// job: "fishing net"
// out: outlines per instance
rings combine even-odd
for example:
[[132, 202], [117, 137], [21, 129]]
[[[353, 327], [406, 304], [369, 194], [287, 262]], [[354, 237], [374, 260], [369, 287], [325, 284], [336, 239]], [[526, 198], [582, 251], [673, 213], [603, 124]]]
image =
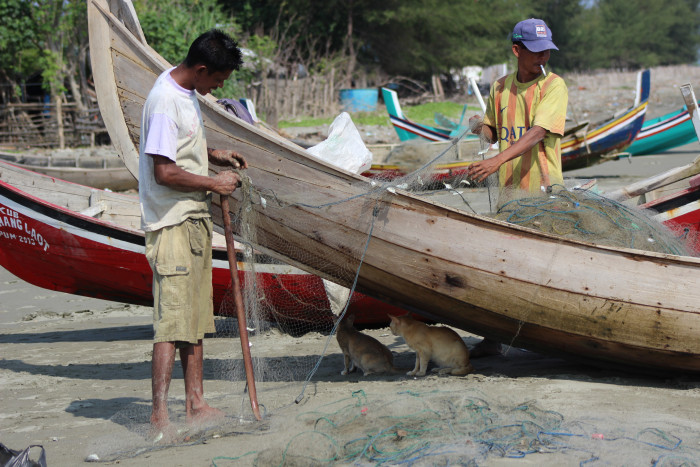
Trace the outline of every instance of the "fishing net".
[[594, 191], [577, 189], [569, 190], [562, 186], [551, 186], [543, 196], [532, 197], [524, 195], [518, 196], [509, 195], [511, 199], [503, 204], [493, 216], [497, 219], [523, 226], [561, 237], [604, 245], [679, 255], [689, 255], [689, 251], [685, 244], [686, 237], [676, 237], [671, 230], [665, 227], [640, 210], [628, 207], [604, 197]]
[[[239, 266], [256, 386], [264, 421], [253, 420], [241, 349], [232, 290], [227, 290], [218, 306], [216, 345], [224, 350], [211, 366], [218, 383], [214, 392], [207, 390], [209, 402], [229, 414], [226, 422], [185, 433], [175, 444], [200, 443], [216, 437], [244, 434], [275, 435], [274, 446], [222, 454], [214, 460], [217, 465], [323, 465], [352, 462], [426, 465], [457, 463], [474, 465], [490, 457], [521, 457], [537, 453], [574, 453], [581, 462], [602, 457], [596, 427], [578, 425], [532, 403], [502, 405], [476, 394], [447, 392], [411, 390], [370, 397], [371, 390], [353, 391], [351, 396], [317, 408], [314, 401], [326, 382], [341, 382], [342, 357], [336, 341], [334, 317], [354, 313], [357, 328], [385, 328], [388, 323], [387, 313], [402, 314], [407, 311], [387, 304], [400, 298], [394, 293], [370, 297], [361, 293], [371, 281], [402, 281], [402, 270], [382, 270], [380, 261], [367, 265], [364, 258], [383, 245], [383, 230], [393, 222], [405, 222], [402, 241], [420, 243], [425, 232], [420, 226], [393, 216], [398, 191], [406, 191], [421, 200], [447, 206], [454, 215], [465, 212], [578, 241], [671, 254], [686, 254], [682, 240], [646, 215], [600, 196], [587, 181], [569, 180], [538, 195], [505, 193], [498, 189], [495, 175], [480, 184], [466, 177], [466, 166], [496, 153], [488, 143], [466, 133], [445, 143], [408, 144], [384, 160], [397, 166], [373, 174], [370, 180], [345, 179], [340, 187], [330, 179], [318, 174], [318, 190], [286, 189], [251, 170], [241, 172], [243, 182], [233, 201], [232, 223], [240, 245]], [[677, 452], [679, 444], [672, 435], [642, 428], [635, 434], [625, 430], [606, 433], [606, 439], [626, 440], [634, 451]], [[117, 415], [132, 433], [144, 433], [148, 424], [148, 406], [138, 406]], [[168, 446], [139, 442], [125, 449], [112, 448], [102, 459], [113, 460]], [[413, 354], [398, 336], [384, 339], [404, 367], [412, 365]], [[172, 389], [171, 419], [184, 424], [184, 405]], [[298, 178], [300, 188], [312, 175], [302, 169], [285, 177]], [[334, 220], [321, 229], [310, 227], [313, 216]], [[459, 278], [446, 277], [447, 284], [459, 285]], [[404, 376], [387, 376], [384, 381], [405, 380]], [[369, 268], [373, 274], [361, 276], [361, 268]], [[431, 322], [435, 317], [428, 313], [420, 318]], [[290, 344], [289, 336], [301, 337]], [[426, 263], [425, 275], [433, 273]], [[209, 349], [204, 354], [212, 362]]]
[[661, 466], [697, 465], [699, 450], [692, 444], [699, 439], [696, 434], [685, 440], [657, 427], [622, 426], [610, 421], [602, 422], [593, 418], [569, 420], [561, 413], [545, 409], [536, 401], [514, 403], [497, 401], [478, 390], [451, 391], [433, 390], [428, 391], [404, 390], [385, 396], [377, 396], [360, 389], [344, 397], [300, 413], [287, 423], [293, 425], [293, 433], [277, 447], [250, 449], [232, 449], [240, 455], [217, 455], [212, 460], [216, 466], [239, 465], [456, 465], [478, 466], [490, 459], [519, 459], [531, 457], [537, 462], [556, 464], [616, 465], [620, 461], [630, 465], [645, 465], [651, 463]]

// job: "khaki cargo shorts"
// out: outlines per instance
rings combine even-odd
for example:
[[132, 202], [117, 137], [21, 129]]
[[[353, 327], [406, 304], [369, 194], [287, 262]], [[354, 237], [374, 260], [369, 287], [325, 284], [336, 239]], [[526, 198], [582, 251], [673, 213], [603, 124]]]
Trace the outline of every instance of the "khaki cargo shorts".
[[169, 342], [180, 341], [196, 344], [207, 333], [215, 332], [213, 314], [212, 263], [212, 221], [208, 218], [203, 219], [189, 219], [178, 225], [166, 227], [154, 232], [146, 232], [146, 256], [153, 272], [154, 320], [154, 342]]

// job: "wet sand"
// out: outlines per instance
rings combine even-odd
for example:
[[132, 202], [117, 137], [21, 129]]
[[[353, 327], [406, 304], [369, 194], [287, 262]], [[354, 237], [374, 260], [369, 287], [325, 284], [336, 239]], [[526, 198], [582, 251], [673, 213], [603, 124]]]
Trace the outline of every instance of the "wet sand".
[[[293, 444], [294, 437], [309, 425], [299, 424], [299, 416], [362, 391], [367, 396], [366, 407], [376, 410], [409, 391], [419, 394], [431, 393], [474, 394], [487, 401], [494, 413], [532, 400], [540, 410], [559, 414], [569, 427], [585, 426], [580, 447], [528, 454], [519, 459], [501, 457], [497, 451], [475, 455], [479, 465], [575, 465], [598, 456], [598, 460], [587, 465], [672, 465], [672, 458], [700, 463], [700, 380], [696, 377], [655, 378], [604, 370], [512, 348], [505, 355], [473, 359], [474, 373], [465, 377], [440, 377], [433, 374], [421, 379], [399, 375], [363, 378], [359, 375], [341, 376], [342, 357], [334, 339], [329, 344], [327, 354], [300, 404], [293, 404], [303, 385], [281, 377], [275, 382], [260, 384], [258, 394], [268, 416], [263, 423], [253, 421], [244, 388], [244, 379], [226, 370], [227, 361], [240, 359], [240, 345], [234, 336], [206, 340], [205, 348], [205, 391], [211, 403], [232, 417], [217, 431], [197, 431], [180, 446], [152, 450], [144, 438], [150, 407], [151, 309], [63, 294], [34, 287], [0, 268], [0, 442], [13, 449], [22, 449], [34, 443], [45, 447], [49, 466], [75, 466], [93, 454], [109, 464], [171, 466], [252, 465], [260, 451], [279, 453]], [[693, 143], [663, 155], [622, 159], [566, 174], [597, 178], [602, 189], [612, 189], [693, 160], [700, 151], [700, 144]], [[272, 330], [258, 337], [252, 353], [284, 365], [321, 355], [327, 336], [313, 333], [297, 339]], [[398, 367], [412, 366], [413, 353], [385, 328], [368, 332], [393, 350]], [[174, 420], [182, 419], [183, 389], [178, 361], [170, 393]], [[258, 465], [277, 465], [282, 457], [258, 457]], [[310, 459], [294, 461], [292, 449], [285, 461], [290, 465], [311, 465]], [[479, 341], [478, 337], [459, 331], [470, 347]], [[474, 439], [458, 439], [463, 446], [478, 446]], [[424, 457], [418, 465], [432, 465], [431, 457]], [[466, 449], [462, 458], [465, 462], [470, 457]], [[313, 442], [299, 449], [314, 448]]]

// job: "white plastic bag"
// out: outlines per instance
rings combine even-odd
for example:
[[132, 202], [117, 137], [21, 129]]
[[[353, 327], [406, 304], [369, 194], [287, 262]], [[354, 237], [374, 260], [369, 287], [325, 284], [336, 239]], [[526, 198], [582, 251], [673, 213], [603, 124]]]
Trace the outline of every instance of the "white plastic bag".
[[343, 112], [330, 124], [329, 133], [327, 139], [318, 144], [306, 149], [313, 155], [336, 166], [355, 173], [361, 173], [367, 170], [371, 167], [372, 159], [372, 154], [366, 147], [361, 137], [350, 116], [347, 112]]
[[327, 280], [323, 279], [323, 283], [329, 303], [331, 311], [335, 316], [340, 316], [346, 305], [350, 297], [350, 289]]

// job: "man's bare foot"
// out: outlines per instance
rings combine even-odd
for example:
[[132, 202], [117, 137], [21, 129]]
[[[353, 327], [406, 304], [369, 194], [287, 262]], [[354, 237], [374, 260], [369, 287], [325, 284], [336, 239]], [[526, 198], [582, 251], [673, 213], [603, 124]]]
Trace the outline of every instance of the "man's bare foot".
[[226, 416], [224, 412], [216, 408], [214, 408], [208, 405], [206, 405], [201, 408], [196, 410], [193, 409], [191, 414], [187, 415], [187, 423], [194, 425], [207, 425], [222, 422]]
[[498, 342], [484, 338], [480, 343], [476, 344], [474, 348], [470, 350], [470, 358], [479, 358], [488, 356], [501, 355], [501, 344]]

